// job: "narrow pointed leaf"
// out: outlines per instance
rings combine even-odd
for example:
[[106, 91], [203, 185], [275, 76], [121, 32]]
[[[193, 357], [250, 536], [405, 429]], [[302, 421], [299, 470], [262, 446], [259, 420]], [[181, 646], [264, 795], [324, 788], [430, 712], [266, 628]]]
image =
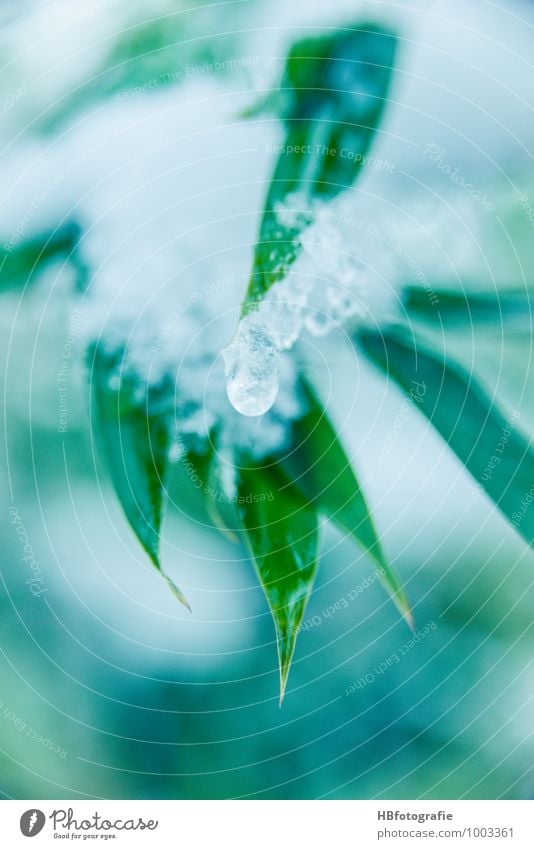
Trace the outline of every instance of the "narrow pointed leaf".
[[519, 429], [516, 411], [508, 415], [498, 407], [479, 382], [460, 366], [398, 328], [387, 328], [380, 334], [368, 331], [360, 333], [359, 341], [367, 355], [414, 399], [414, 385], [423, 386], [425, 390], [417, 393], [417, 406], [446, 441], [474, 478], [529, 544], [534, 545], [534, 510], [530, 506], [534, 492], [534, 450], [532, 444]]
[[235, 58], [237, 48], [228, 32], [225, 37], [226, 49], [221, 53], [221, 39], [215, 21], [216, 7], [211, 6], [209, 10], [211, 22], [208, 32], [197, 16], [187, 17], [181, 14], [158, 16], [119, 29], [114, 37], [111, 32], [101, 42], [102, 58], [83, 81], [75, 87], [69, 86], [67, 91], [32, 122], [32, 128], [42, 134], [59, 134], [64, 124], [74, 120], [78, 115], [111, 98], [127, 102], [135, 97], [148, 96], [167, 87], [178, 85], [188, 80], [195, 71], [209, 70], [224, 73], [231, 72], [238, 64]]
[[296, 487], [283, 477], [275, 465], [264, 466], [252, 465], [238, 469], [238, 485], [239, 511], [244, 533], [273, 617], [276, 632], [280, 674], [280, 701], [283, 697], [299, 628], [314, 581], [317, 565], [318, 525], [316, 513]]
[[[268, 193], [254, 257], [252, 275], [242, 310], [243, 316], [253, 309], [272, 285], [285, 277], [301, 249], [300, 234], [314, 221], [315, 202], [332, 200], [353, 184], [362, 167], [385, 106], [395, 52], [396, 36], [373, 24], [337, 30], [324, 36], [303, 39], [294, 45], [288, 57], [282, 87], [284, 108], [282, 113], [286, 134], [275, 168]], [[290, 201], [290, 209], [281, 214], [279, 206]]]
[[59, 132], [63, 124], [74, 119], [79, 112], [87, 111], [90, 107], [114, 95], [120, 99], [122, 91], [126, 100], [135, 95], [176, 83], [185, 77], [184, 71], [176, 65], [176, 40], [180, 33], [163, 17], [125, 28], [119, 33], [100, 63], [87, 78], [74, 88], [69, 88], [67, 92], [34, 121], [33, 127], [37, 132], [48, 135]]
[[91, 366], [93, 413], [116, 493], [130, 526], [155, 567], [160, 571], [172, 592], [184, 605], [189, 606], [182, 592], [162, 570], [159, 555], [159, 535], [162, 518], [164, 494], [164, 482], [170, 439], [171, 418], [163, 397], [165, 391], [156, 389], [147, 391], [138, 398], [136, 380], [130, 377], [120, 377], [120, 357], [102, 354], [97, 348]]
[[399, 579], [384, 553], [362, 490], [352, 465], [335, 430], [326, 413], [309, 384], [301, 381], [308, 412], [293, 425], [293, 450], [283, 462], [299, 487], [316, 508], [347, 533], [370, 555], [374, 562], [381, 580], [409, 625], [413, 628], [413, 620], [408, 599]]
[[418, 286], [406, 286], [403, 292], [403, 304], [409, 314], [426, 322], [451, 325], [461, 325], [479, 323], [489, 323], [499, 326], [512, 325], [516, 328], [520, 323], [530, 327], [532, 321], [533, 299], [526, 290], [512, 289], [489, 292], [479, 292], [461, 291], [443, 288], [432, 285], [428, 290]]

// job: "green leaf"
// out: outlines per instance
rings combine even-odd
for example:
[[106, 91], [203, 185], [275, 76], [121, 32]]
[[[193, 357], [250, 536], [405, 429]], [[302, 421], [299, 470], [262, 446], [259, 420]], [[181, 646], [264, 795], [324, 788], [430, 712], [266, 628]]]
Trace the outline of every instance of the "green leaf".
[[285, 106], [284, 92], [280, 89], [270, 90], [257, 96], [255, 100], [248, 106], [241, 110], [236, 116], [242, 120], [250, 120], [268, 115], [275, 116], [283, 113]]
[[0, 291], [4, 291], [23, 288], [36, 280], [38, 275], [49, 262], [59, 259], [77, 261], [77, 249], [81, 233], [81, 227], [75, 222], [70, 222], [52, 231], [43, 233], [21, 241], [15, 238], [5, 242], [0, 248]]
[[[534, 511], [529, 506], [534, 490], [534, 451], [531, 444], [517, 428], [518, 412], [508, 416], [495, 405], [494, 401], [476, 379], [460, 366], [398, 328], [386, 328], [379, 334], [368, 330], [359, 334], [360, 344], [371, 360], [400, 385], [446, 441], [475, 479], [528, 543], [534, 545]], [[416, 385], [421, 389], [414, 392]]]
[[190, 607], [182, 592], [162, 570], [159, 555], [159, 536], [163, 511], [164, 483], [170, 439], [172, 418], [167, 401], [167, 387], [140, 390], [138, 379], [121, 373], [122, 356], [118, 354], [109, 355], [95, 348], [91, 364], [92, 406], [94, 419], [98, 429], [116, 493], [130, 526], [155, 567], [160, 571], [171, 591], [185, 606]]
[[180, 457], [174, 462], [170, 463], [166, 473], [165, 484], [166, 494], [169, 505], [196, 523], [205, 523], [209, 518], [206, 508], [205, 488], [207, 483], [211, 456], [208, 446], [201, 450], [200, 446], [187, 447], [182, 439], [180, 449]]
[[171, 86], [178, 85], [189, 79], [215, 73], [227, 73], [240, 67], [234, 36], [226, 33], [223, 54], [221, 48], [220, 28], [215, 18], [216, 11], [213, 6], [208, 9], [211, 19], [201, 19], [198, 14], [188, 15], [178, 12], [143, 20], [109, 35], [100, 42], [101, 49], [105, 52], [100, 62], [80, 84], [70, 89], [32, 122], [32, 129], [43, 134], [59, 134], [63, 124], [74, 120], [77, 114], [112, 98], [119, 102], [129, 102], [142, 95], [153, 95]]
[[235, 502], [231, 500], [231, 496], [228, 492], [224, 482], [225, 471], [235, 477], [235, 468], [232, 457], [222, 457], [216, 449], [216, 436], [214, 436], [214, 446], [211, 452], [211, 458], [208, 475], [208, 482], [205, 492], [207, 510], [215, 526], [232, 542], [238, 542], [238, 533], [240, 529], [239, 518]]
[[282, 462], [306, 497], [321, 512], [344, 531], [351, 535], [356, 541], [372, 558], [377, 568], [377, 573], [409, 626], [413, 628], [413, 619], [408, 599], [394, 570], [385, 556], [362, 490], [350, 461], [337, 434], [324, 409], [309, 384], [302, 380], [302, 387], [308, 412], [293, 424], [292, 450]]
[[[301, 249], [300, 234], [313, 222], [316, 201], [330, 201], [352, 185], [362, 167], [385, 106], [394, 59], [396, 36], [374, 24], [341, 29], [323, 36], [303, 39], [293, 46], [287, 60], [283, 84], [286, 106], [282, 115], [286, 133], [269, 188], [253, 263], [252, 276], [242, 309], [243, 316], [254, 308], [272, 285], [285, 277]], [[278, 206], [291, 199], [295, 207], [281, 216]]]
[[461, 325], [488, 322], [499, 326], [511, 324], [516, 326], [519, 321], [530, 324], [532, 316], [532, 298], [526, 290], [508, 289], [490, 292], [461, 291], [432, 286], [427, 289], [417, 286], [406, 286], [403, 291], [403, 305], [409, 314], [426, 322], [451, 325]]
[[262, 465], [249, 461], [249, 465], [240, 467], [237, 472], [238, 507], [243, 530], [273, 617], [276, 632], [280, 675], [280, 702], [282, 702], [299, 629], [307, 602], [313, 586], [317, 565], [318, 525], [316, 513], [296, 487], [285, 478], [276, 464]]

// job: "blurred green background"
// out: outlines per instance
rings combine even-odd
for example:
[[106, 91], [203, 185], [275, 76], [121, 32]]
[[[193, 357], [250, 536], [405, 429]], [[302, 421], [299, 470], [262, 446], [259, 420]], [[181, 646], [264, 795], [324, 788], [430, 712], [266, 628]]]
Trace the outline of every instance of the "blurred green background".
[[[232, 229], [233, 265], [245, 275], [261, 196], [272, 161], [265, 144], [277, 139], [273, 115], [238, 124], [238, 113], [260, 99], [276, 77], [289, 44], [310, 29], [370, 16], [396, 26], [404, 43], [390, 109], [375, 152], [395, 165], [394, 170], [365, 174], [358, 199], [387, 214], [394, 231], [428, 277], [477, 288], [528, 287], [534, 268], [528, 196], [534, 199], [531, 153], [533, 141], [532, 4], [446, 3], [329, 3], [326, 9], [253, 0], [192, 8], [177, 2], [131, 3], [108, 0], [73, 11], [66, 2], [4, 4], [2, 27], [2, 183], [1, 349], [4, 422], [1, 459], [0, 790], [5, 798], [533, 798], [534, 791], [532, 726], [534, 555], [477, 490], [452, 454], [401, 396], [341, 346], [326, 354], [333, 416], [363, 476], [387, 552], [405, 581], [416, 615], [416, 644], [372, 574], [372, 564], [348, 542], [325, 528], [321, 569], [305, 618], [283, 708], [278, 708], [278, 676], [272, 621], [245, 552], [179, 509], [167, 511], [161, 557], [190, 599], [193, 615], [178, 606], [138, 547], [120, 511], [89, 426], [83, 331], [91, 269], [120, 245], [113, 272], [129, 274], [128, 255], [141, 240], [140, 252], [157, 254], [191, 215], [201, 228], [196, 247], [211, 244], [212, 202], [193, 202], [176, 215], [169, 199], [220, 188]], [[448, 331], [446, 346], [520, 415], [518, 426], [531, 433], [534, 420], [531, 326], [529, 320], [511, 331], [471, 326]], [[440, 171], [424, 151], [430, 142], [446, 150], [444, 158], [492, 197], [498, 210], [492, 216]], [[210, 116], [202, 97], [224, 100], [229, 130], [197, 143], [187, 104]], [[228, 166], [187, 165], [187, 150], [200, 155], [231, 153]], [[227, 221], [213, 246], [227, 274]], [[222, 191], [240, 176], [246, 188]], [[156, 273], [148, 262], [147, 288]]]

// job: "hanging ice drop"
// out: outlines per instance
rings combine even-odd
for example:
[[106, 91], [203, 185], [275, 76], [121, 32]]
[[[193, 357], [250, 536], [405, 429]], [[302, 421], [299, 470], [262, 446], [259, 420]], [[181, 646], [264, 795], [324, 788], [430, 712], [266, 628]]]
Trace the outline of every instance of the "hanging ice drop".
[[247, 416], [260, 416], [269, 410], [275, 401], [279, 387], [278, 350], [256, 317], [252, 315], [242, 320], [235, 337], [230, 344], [223, 352], [227, 382], [227, 394], [231, 404], [241, 414]]

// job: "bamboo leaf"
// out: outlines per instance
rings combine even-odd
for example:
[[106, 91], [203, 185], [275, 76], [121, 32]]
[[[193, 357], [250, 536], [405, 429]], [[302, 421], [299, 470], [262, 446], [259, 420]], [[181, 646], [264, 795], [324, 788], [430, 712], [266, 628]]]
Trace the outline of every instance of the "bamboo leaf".
[[[282, 115], [286, 133], [269, 188], [254, 257], [251, 279], [242, 310], [243, 316], [254, 308], [272, 285], [285, 277], [301, 249], [300, 234], [313, 222], [316, 201], [330, 201], [353, 184], [363, 165], [384, 109], [394, 60], [396, 39], [393, 34], [373, 24], [341, 29], [323, 36], [303, 39], [294, 45], [288, 56], [283, 83], [286, 106]], [[290, 201], [291, 209], [281, 214], [279, 206]]]
[[97, 348], [93, 352], [91, 367], [92, 404], [93, 414], [117, 496], [132, 529], [153, 564], [161, 573], [170, 589], [183, 605], [190, 607], [182, 592], [161, 568], [159, 553], [159, 537], [164, 503], [164, 483], [170, 439], [171, 414], [165, 401], [166, 389], [147, 389], [142, 392], [135, 378], [121, 375], [121, 354], [107, 355]]
[[387, 328], [380, 334], [369, 331], [359, 333], [360, 344], [372, 361], [414, 398], [413, 388], [416, 383], [425, 388], [417, 396], [417, 406], [446, 441], [471, 474], [512, 524], [530, 545], [534, 545], [534, 510], [528, 509], [534, 493], [534, 450], [531, 443], [517, 427], [517, 411], [507, 416], [496, 404], [477, 380], [460, 366], [398, 328]]
[[108, 34], [101, 42], [102, 58], [88, 76], [78, 86], [69, 89], [32, 122], [32, 128], [42, 134], [59, 133], [65, 123], [73, 120], [78, 114], [114, 97], [119, 103], [182, 83], [197, 73], [216, 72], [222, 73], [229, 72], [237, 66], [235, 41], [227, 34], [227, 46], [221, 54], [220, 28], [214, 19], [217, 10], [210, 6], [210, 34], [206, 29], [206, 22], [200, 23], [200, 18], [174, 14], [146, 19]]
[[518, 289], [506, 289], [490, 292], [462, 291], [433, 286], [427, 289], [417, 286], [406, 286], [403, 291], [403, 304], [408, 313], [414, 317], [430, 323], [453, 325], [478, 324], [483, 322], [502, 326], [512, 325], [516, 327], [520, 322], [529, 327], [532, 320], [532, 299], [527, 291]]
[[258, 573], [275, 624], [280, 672], [280, 703], [283, 699], [289, 671], [295, 648], [298, 631], [314, 581], [317, 565], [318, 526], [316, 513], [296, 487], [285, 479], [275, 464], [260, 465], [251, 462], [238, 470], [239, 513], [245, 537]]
[[293, 451], [288, 453], [284, 463], [289, 472], [306, 497], [321, 512], [356, 541], [370, 556], [374, 562], [381, 580], [401, 613], [413, 629], [413, 619], [408, 598], [397, 575], [385, 556], [363, 492], [352, 465], [332, 424], [310, 385], [301, 381], [308, 412], [293, 425]]

